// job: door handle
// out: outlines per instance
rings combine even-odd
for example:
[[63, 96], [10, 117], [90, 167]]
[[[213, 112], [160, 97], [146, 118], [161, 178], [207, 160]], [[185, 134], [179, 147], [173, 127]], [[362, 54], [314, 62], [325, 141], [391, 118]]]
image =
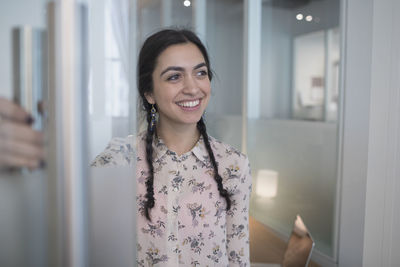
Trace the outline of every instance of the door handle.
[[47, 79], [46, 74], [46, 33], [44, 29], [34, 28], [28, 25], [13, 28], [12, 33], [13, 61], [13, 81], [14, 101], [24, 108], [28, 112], [30, 113], [35, 120], [33, 127], [37, 130], [42, 130], [42, 116], [40, 116], [38, 106], [40, 101], [42, 101], [43, 94], [46, 90]]

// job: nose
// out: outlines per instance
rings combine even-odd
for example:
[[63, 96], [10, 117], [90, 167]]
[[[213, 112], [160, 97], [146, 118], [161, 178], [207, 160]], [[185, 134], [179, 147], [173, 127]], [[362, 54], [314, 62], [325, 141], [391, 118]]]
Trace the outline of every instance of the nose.
[[193, 76], [189, 75], [185, 77], [184, 90], [182, 91], [186, 94], [194, 95], [198, 93], [199, 89], [196, 79]]

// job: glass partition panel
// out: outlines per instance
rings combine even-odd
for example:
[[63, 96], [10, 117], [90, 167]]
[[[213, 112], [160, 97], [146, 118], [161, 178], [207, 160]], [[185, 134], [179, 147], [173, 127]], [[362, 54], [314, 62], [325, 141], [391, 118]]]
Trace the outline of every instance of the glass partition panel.
[[263, 1], [262, 10], [262, 32], [260, 116], [248, 119], [248, 152], [252, 166], [254, 191], [252, 196], [250, 213], [253, 217], [285, 236], [289, 236], [293, 220], [298, 213], [302, 216], [316, 243], [316, 249], [326, 255], [333, 257], [335, 253], [335, 214], [337, 167], [339, 90], [338, 86], [339, 60], [339, 1], [332, 0], [314, 1], [277, 1]]
[[209, 134], [234, 147], [240, 150], [242, 147], [242, 103], [243, 73], [244, 69], [243, 62], [243, 22], [244, 2], [241, 0], [229, 1], [231, 0], [224, 0], [220, 1], [207, 1], [206, 34], [205, 42], [209, 50], [211, 66], [215, 74], [212, 83], [212, 96], [205, 117], [209, 130]]
[[142, 44], [146, 38], [149, 35], [162, 27], [162, 15], [161, 11], [162, 9], [160, 0], [138, 0], [138, 35], [139, 39], [137, 43]]
[[[174, 0], [172, 1], [170, 0], [171, 4], [171, 19], [170, 21], [166, 20], [164, 21], [164, 25], [168, 26], [168, 24], [175, 26], [189, 28], [189, 29], [193, 29], [194, 28], [193, 21], [193, 14], [194, 10], [196, 7], [194, 4], [195, 1], [188, 1], [177, 0], [179, 1]], [[165, 9], [168, 7], [166, 6], [163, 8]], [[164, 3], [168, 1], [163, 1]], [[166, 14], [168, 13], [163, 13]]]
[[242, 40], [243, 32], [243, 0], [235, 0], [207, 1], [203, 2], [172, 0], [138, 0], [139, 45], [143, 42], [147, 36], [164, 27], [188, 28], [194, 30], [202, 39], [208, 50], [212, 69], [215, 74], [212, 83], [212, 95], [206, 112], [205, 119], [208, 128], [209, 134], [222, 140], [237, 148], [241, 148], [242, 107], [243, 55], [243, 44]]
[[47, 258], [47, 201], [46, 172], [44, 163], [43, 150], [42, 97], [45, 91], [46, 79], [46, 8], [47, 0], [21, 0], [17, 1], [0, 1], [0, 79], [1, 83], [0, 92], [0, 254], [0, 266], [45, 266]]
[[138, 21], [139, 25], [138, 29], [139, 33], [139, 44], [142, 44], [147, 37], [158, 30], [165, 27], [184, 28], [193, 29], [193, 19], [192, 13], [194, 8], [193, 1], [167, 0], [138, 0]]
[[[193, 19], [193, 10], [194, 8], [193, 1], [167, 0], [137, 0], [138, 29], [137, 47], [138, 45], [138, 53], [144, 41], [152, 34], [163, 28], [178, 28], [182, 29], [184, 28], [194, 30]], [[144, 115], [139, 113], [138, 127], [138, 131], [141, 132], [145, 130]], [[140, 111], [142, 107], [138, 107]]]
[[136, 74], [136, 41], [133, 37], [136, 33], [137, 22], [136, 1], [88, 0], [89, 16], [88, 20], [89, 46], [89, 59], [88, 108], [89, 118], [87, 128], [89, 145], [88, 154], [90, 168], [89, 183], [89, 256], [90, 266], [135, 266], [136, 260], [136, 173], [135, 169], [136, 155], [136, 78], [131, 76]]
[[[0, 94], [0, 266], [133, 266], [136, 252], [135, 231], [135, 157], [134, 145], [136, 126], [136, 86], [131, 86], [130, 70], [137, 58], [131, 58], [130, 43], [131, 28], [136, 28], [134, 1], [119, 1], [99, 0], [75, 1], [19, 0], [0, 2], [0, 32], [1, 48], [0, 78], [2, 84]], [[128, 163], [111, 161], [109, 153], [123, 153]]]
[[[190, 28], [199, 34], [206, 46], [210, 56], [211, 66], [215, 74], [212, 84], [212, 96], [205, 117], [210, 135], [218, 138], [240, 149], [241, 147], [242, 105], [241, 101], [242, 97], [243, 58], [243, 43], [241, 38], [243, 34], [243, 1], [239, 0], [207, 1], [201, 4], [194, 1], [164, 0], [166, 1], [152, 0], [148, 1], [138, 0], [139, 26], [139, 43], [141, 44], [150, 34], [163, 27]], [[200, 14], [197, 19], [195, 14]]]

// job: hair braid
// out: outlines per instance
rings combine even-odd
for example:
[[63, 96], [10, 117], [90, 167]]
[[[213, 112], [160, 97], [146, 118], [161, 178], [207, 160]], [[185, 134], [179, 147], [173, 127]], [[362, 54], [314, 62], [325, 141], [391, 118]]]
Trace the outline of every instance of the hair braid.
[[147, 110], [147, 120], [148, 124], [146, 138], [146, 160], [148, 165], [149, 171], [149, 173], [145, 183], [146, 184], [147, 192], [145, 196], [146, 200], [144, 209], [146, 218], [150, 221], [151, 221], [149, 210], [154, 207], [155, 202], [154, 195], [154, 190], [153, 186], [154, 182], [154, 178], [153, 155], [153, 145], [152, 147], [154, 133], [154, 129], [152, 129], [151, 124], [151, 114], [150, 110]]
[[229, 194], [227, 190], [223, 188], [222, 179], [218, 172], [218, 166], [213, 152], [211, 147], [206, 129], [206, 126], [202, 117], [198, 123], [197, 122], [197, 127], [203, 137], [205, 145], [209, 155], [212, 164], [214, 169], [214, 178], [217, 183], [218, 190], [220, 194], [220, 196], [225, 198], [227, 207], [226, 211], [230, 210], [231, 204], [230, 194]]

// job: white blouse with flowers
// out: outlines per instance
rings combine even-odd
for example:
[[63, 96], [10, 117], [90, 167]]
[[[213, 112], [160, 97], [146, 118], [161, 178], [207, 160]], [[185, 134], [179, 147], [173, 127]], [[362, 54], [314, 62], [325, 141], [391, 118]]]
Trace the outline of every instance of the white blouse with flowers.
[[[137, 266], [250, 266], [249, 253], [249, 202], [251, 190], [251, 178], [249, 162], [247, 157], [235, 149], [210, 137], [210, 143], [218, 164], [219, 172], [223, 179], [223, 185], [231, 195], [232, 207], [227, 212], [225, 199], [220, 196], [213, 175], [214, 171], [202, 137], [197, 143], [192, 150], [180, 156], [168, 149], [161, 139], [154, 138], [153, 146], [154, 186], [155, 206], [150, 210], [151, 222], [144, 217], [144, 205], [146, 189], [145, 182], [148, 171], [145, 155], [145, 141], [144, 134], [140, 134], [137, 139], [137, 156], [136, 160], [137, 184], [137, 197], [139, 212], [137, 219]], [[125, 139], [114, 139], [108, 146], [104, 152], [97, 156], [92, 166], [126, 165], [134, 162], [134, 146], [131, 138]]]

